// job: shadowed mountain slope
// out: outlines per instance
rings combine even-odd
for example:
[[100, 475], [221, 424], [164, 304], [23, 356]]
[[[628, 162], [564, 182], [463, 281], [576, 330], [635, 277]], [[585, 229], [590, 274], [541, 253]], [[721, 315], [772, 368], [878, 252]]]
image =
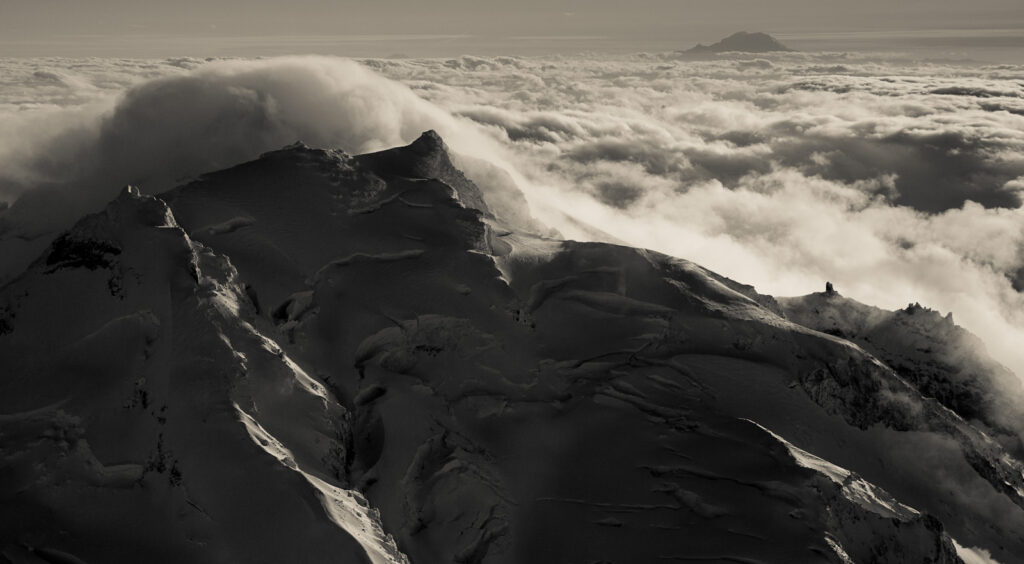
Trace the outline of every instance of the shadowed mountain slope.
[[854, 342], [795, 323], [784, 304], [682, 259], [624, 246], [563, 241], [512, 228], [485, 201], [495, 187], [477, 187], [453, 166], [441, 139], [429, 132], [409, 146], [357, 157], [295, 144], [153, 198], [128, 189], [101, 213], [84, 218], [0, 292], [0, 535], [0, 553], [10, 562], [647, 562], [961, 562], [952, 541], [986, 550], [1005, 563], [1024, 552], [1024, 476], [1013, 454]]

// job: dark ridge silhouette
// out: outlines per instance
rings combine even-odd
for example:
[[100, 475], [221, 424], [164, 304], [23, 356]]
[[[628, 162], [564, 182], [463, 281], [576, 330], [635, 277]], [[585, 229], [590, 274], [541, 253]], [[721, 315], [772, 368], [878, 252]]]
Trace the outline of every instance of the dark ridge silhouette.
[[727, 37], [716, 43], [709, 45], [698, 44], [685, 52], [698, 54], [705, 53], [739, 52], [752, 53], [781, 52], [790, 52], [794, 50], [787, 47], [769, 34], [758, 32], [750, 33], [741, 31]]

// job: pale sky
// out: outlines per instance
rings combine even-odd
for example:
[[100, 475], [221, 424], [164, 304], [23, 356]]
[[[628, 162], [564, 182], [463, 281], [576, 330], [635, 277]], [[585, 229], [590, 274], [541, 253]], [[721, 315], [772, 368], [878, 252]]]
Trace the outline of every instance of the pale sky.
[[557, 51], [584, 48], [619, 50], [689, 48], [695, 41], [711, 42], [738, 30], [764, 31], [799, 42], [805, 35], [838, 32], [883, 32], [888, 34], [925, 30], [1003, 30], [998, 43], [1024, 36], [1024, 0], [845, 0], [585, 0], [443, 0], [421, 1], [397, 0], [175, 0], [0, 0], [0, 55], [67, 55], [167, 56], [176, 55], [257, 55], [299, 51], [360, 51], [355, 55], [387, 55], [405, 50], [417, 54], [447, 54], [452, 50], [491, 52], [507, 50]]

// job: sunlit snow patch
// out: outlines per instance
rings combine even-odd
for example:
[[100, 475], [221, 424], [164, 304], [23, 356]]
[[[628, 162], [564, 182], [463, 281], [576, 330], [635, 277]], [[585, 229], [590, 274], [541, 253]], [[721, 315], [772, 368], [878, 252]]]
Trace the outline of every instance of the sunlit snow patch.
[[751, 420], [746, 420], [770, 434], [787, 448], [790, 454], [798, 465], [818, 472], [828, 477], [835, 483], [841, 486], [841, 492], [846, 498], [864, 509], [885, 517], [907, 521], [919, 515], [918, 511], [897, 501], [884, 490], [864, 480], [852, 472], [829, 462], [815, 455], [796, 447], [777, 434]]
[[303, 470], [296, 462], [292, 453], [257, 421], [242, 409], [238, 404], [234, 402], [234, 408], [245, 425], [251, 439], [269, 454], [273, 456], [285, 466], [299, 473], [315, 488], [323, 506], [330, 519], [356, 540], [364, 549], [373, 564], [408, 564], [408, 558], [399, 551], [392, 536], [384, 532], [379, 520], [378, 510], [369, 507], [367, 500], [358, 492], [335, 486]]

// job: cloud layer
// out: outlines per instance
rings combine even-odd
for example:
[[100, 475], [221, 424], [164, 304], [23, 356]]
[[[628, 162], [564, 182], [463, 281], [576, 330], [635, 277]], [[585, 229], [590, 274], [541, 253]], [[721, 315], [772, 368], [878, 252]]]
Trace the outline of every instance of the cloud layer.
[[[901, 59], [796, 53], [683, 62], [665, 54], [610, 58], [392, 60], [367, 62], [382, 73], [410, 85], [419, 95], [477, 123], [511, 150], [535, 206], [567, 210], [621, 240], [685, 257], [773, 294], [790, 295], [818, 291], [830, 279], [843, 294], [892, 309], [916, 301], [954, 314], [958, 322], [982, 336], [997, 358], [1024, 376], [1024, 298], [1024, 209], [1024, 67], [950, 65]], [[557, 226], [570, 236], [594, 237], [564, 224]]]
[[536, 213], [573, 238], [603, 237], [564, 218], [566, 213], [620, 240], [687, 258], [776, 295], [816, 292], [830, 279], [842, 293], [869, 303], [896, 308], [914, 300], [955, 315], [958, 322], [982, 336], [996, 357], [1024, 376], [1024, 299], [1019, 292], [1024, 279], [1024, 66], [971, 67], [836, 55], [785, 54], [770, 57], [681, 61], [665, 55], [523, 59], [513, 57], [350, 61], [321, 58], [293, 58], [250, 61], [68, 61], [0, 62], [12, 71], [0, 88], [0, 198], [10, 200], [29, 193], [3, 217], [9, 229], [44, 230], [91, 206], [99, 206], [127, 181], [156, 192], [204, 171], [224, 167], [296, 140], [358, 152], [409, 142], [425, 129], [437, 128], [454, 148], [506, 167], [525, 191]]
[[63, 103], [64, 96], [87, 96], [92, 83], [63, 69], [32, 71], [23, 87], [42, 76], [59, 84], [36, 85], [43, 99], [57, 100], [55, 108], [17, 112], [15, 120], [4, 128], [0, 156], [0, 197], [17, 200], [6, 220], [26, 233], [61, 226], [87, 209], [103, 205], [126, 183], [138, 184], [149, 192], [160, 192], [201, 173], [230, 166], [298, 140], [316, 146], [337, 147], [356, 154], [405, 143], [427, 129], [436, 128], [456, 139], [473, 135], [473, 128], [459, 128], [457, 119], [411, 92], [407, 87], [379, 75], [352, 61], [318, 57], [296, 57], [267, 60], [233, 60], [208, 62], [186, 72], [166, 68], [166, 75], [137, 82], [122, 91], [97, 95], [84, 103]]

